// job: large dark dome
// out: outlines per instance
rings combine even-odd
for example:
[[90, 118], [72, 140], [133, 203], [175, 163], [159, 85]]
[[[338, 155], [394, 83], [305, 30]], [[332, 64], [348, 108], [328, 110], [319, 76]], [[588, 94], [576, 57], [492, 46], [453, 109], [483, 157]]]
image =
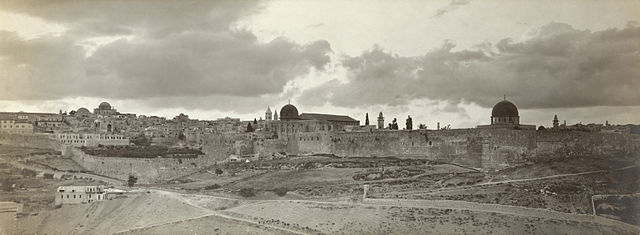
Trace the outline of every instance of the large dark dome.
[[102, 102], [99, 106], [98, 108], [102, 110], [109, 110], [111, 109], [111, 105], [110, 104], [106, 102]]
[[78, 113], [90, 113], [90, 111], [86, 108], [82, 107], [80, 108], [75, 112]]
[[281, 108], [280, 115], [281, 116], [279, 116], [281, 120], [295, 119], [299, 119], [299, 114], [297, 109], [294, 105], [288, 104]]
[[512, 103], [506, 100], [504, 100], [494, 105], [494, 106], [492, 110], [492, 117], [518, 117], [519, 115], [517, 107]]

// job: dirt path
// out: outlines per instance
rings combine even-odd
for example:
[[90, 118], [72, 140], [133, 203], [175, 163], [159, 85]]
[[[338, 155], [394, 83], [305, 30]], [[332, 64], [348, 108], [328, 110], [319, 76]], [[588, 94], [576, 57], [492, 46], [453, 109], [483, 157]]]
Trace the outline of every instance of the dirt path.
[[[229, 215], [223, 214], [217, 211], [206, 208], [194, 203], [186, 198], [185, 198], [183, 194], [171, 191], [167, 191], [158, 189], [148, 189], [153, 193], [163, 194], [179, 201], [207, 212], [207, 214], [189, 218], [172, 221], [169, 222], [150, 225], [149, 226], [137, 227], [125, 230], [114, 233], [115, 234], [120, 234], [130, 232], [139, 231], [137, 230], [147, 229], [159, 226], [180, 223], [212, 216], [219, 217], [239, 222], [247, 223], [270, 228], [289, 233], [296, 234], [307, 234], [302, 232], [285, 228], [267, 224], [260, 224], [255, 221]], [[232, 200], [234, 199], [228, 198], [223, 198], [226, 199]]]

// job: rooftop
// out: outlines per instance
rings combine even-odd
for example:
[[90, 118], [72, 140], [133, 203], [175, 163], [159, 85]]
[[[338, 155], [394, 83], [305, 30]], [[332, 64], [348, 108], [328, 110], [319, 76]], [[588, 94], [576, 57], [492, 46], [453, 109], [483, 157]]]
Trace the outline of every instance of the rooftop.
[[344, 115], [321, 114], [316, 113], [303, 113], [298, 117], [303, 120], [318, 120], [335, 121], [352, 122], [356, 122], [359, 120], [356, 120], [348, 116]]

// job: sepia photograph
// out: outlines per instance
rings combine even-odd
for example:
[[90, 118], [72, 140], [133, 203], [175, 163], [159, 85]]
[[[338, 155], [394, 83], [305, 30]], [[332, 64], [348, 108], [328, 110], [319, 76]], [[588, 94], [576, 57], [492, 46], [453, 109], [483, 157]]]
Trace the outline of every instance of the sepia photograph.
[[200, 235], [288, 234], [401, 235], [426, 234], [640, 234], [640, 0], [0, 0], [0, 235], [135, 234]]

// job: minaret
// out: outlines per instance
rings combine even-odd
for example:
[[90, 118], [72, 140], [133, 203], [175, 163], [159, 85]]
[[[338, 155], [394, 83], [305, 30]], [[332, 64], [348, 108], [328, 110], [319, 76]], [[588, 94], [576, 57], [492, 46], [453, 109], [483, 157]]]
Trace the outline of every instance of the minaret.
[[277, 111], [278, 110], [274, 111], [274, 117], [273, 115], [274, 120], [278, 120], [278, 115]]
[[369, 126], [370, 122], [369, 124], [369, 120], [368, 113], [366, 113], [365, 120], [365, 126]]
[[384, 129], [384, 118], [382, 112], [380, 112], [377, 120], [378, 122], [378, 129]]
[[554, 114], [553, 124], [553, 128], [558, 128], [559, 126], [559, 121], [556, 114], [555, 116]]
[[272, 113], [270, 108], [269, 106], [265, 113], [265, 120], [268, 121], [272, 120]]

